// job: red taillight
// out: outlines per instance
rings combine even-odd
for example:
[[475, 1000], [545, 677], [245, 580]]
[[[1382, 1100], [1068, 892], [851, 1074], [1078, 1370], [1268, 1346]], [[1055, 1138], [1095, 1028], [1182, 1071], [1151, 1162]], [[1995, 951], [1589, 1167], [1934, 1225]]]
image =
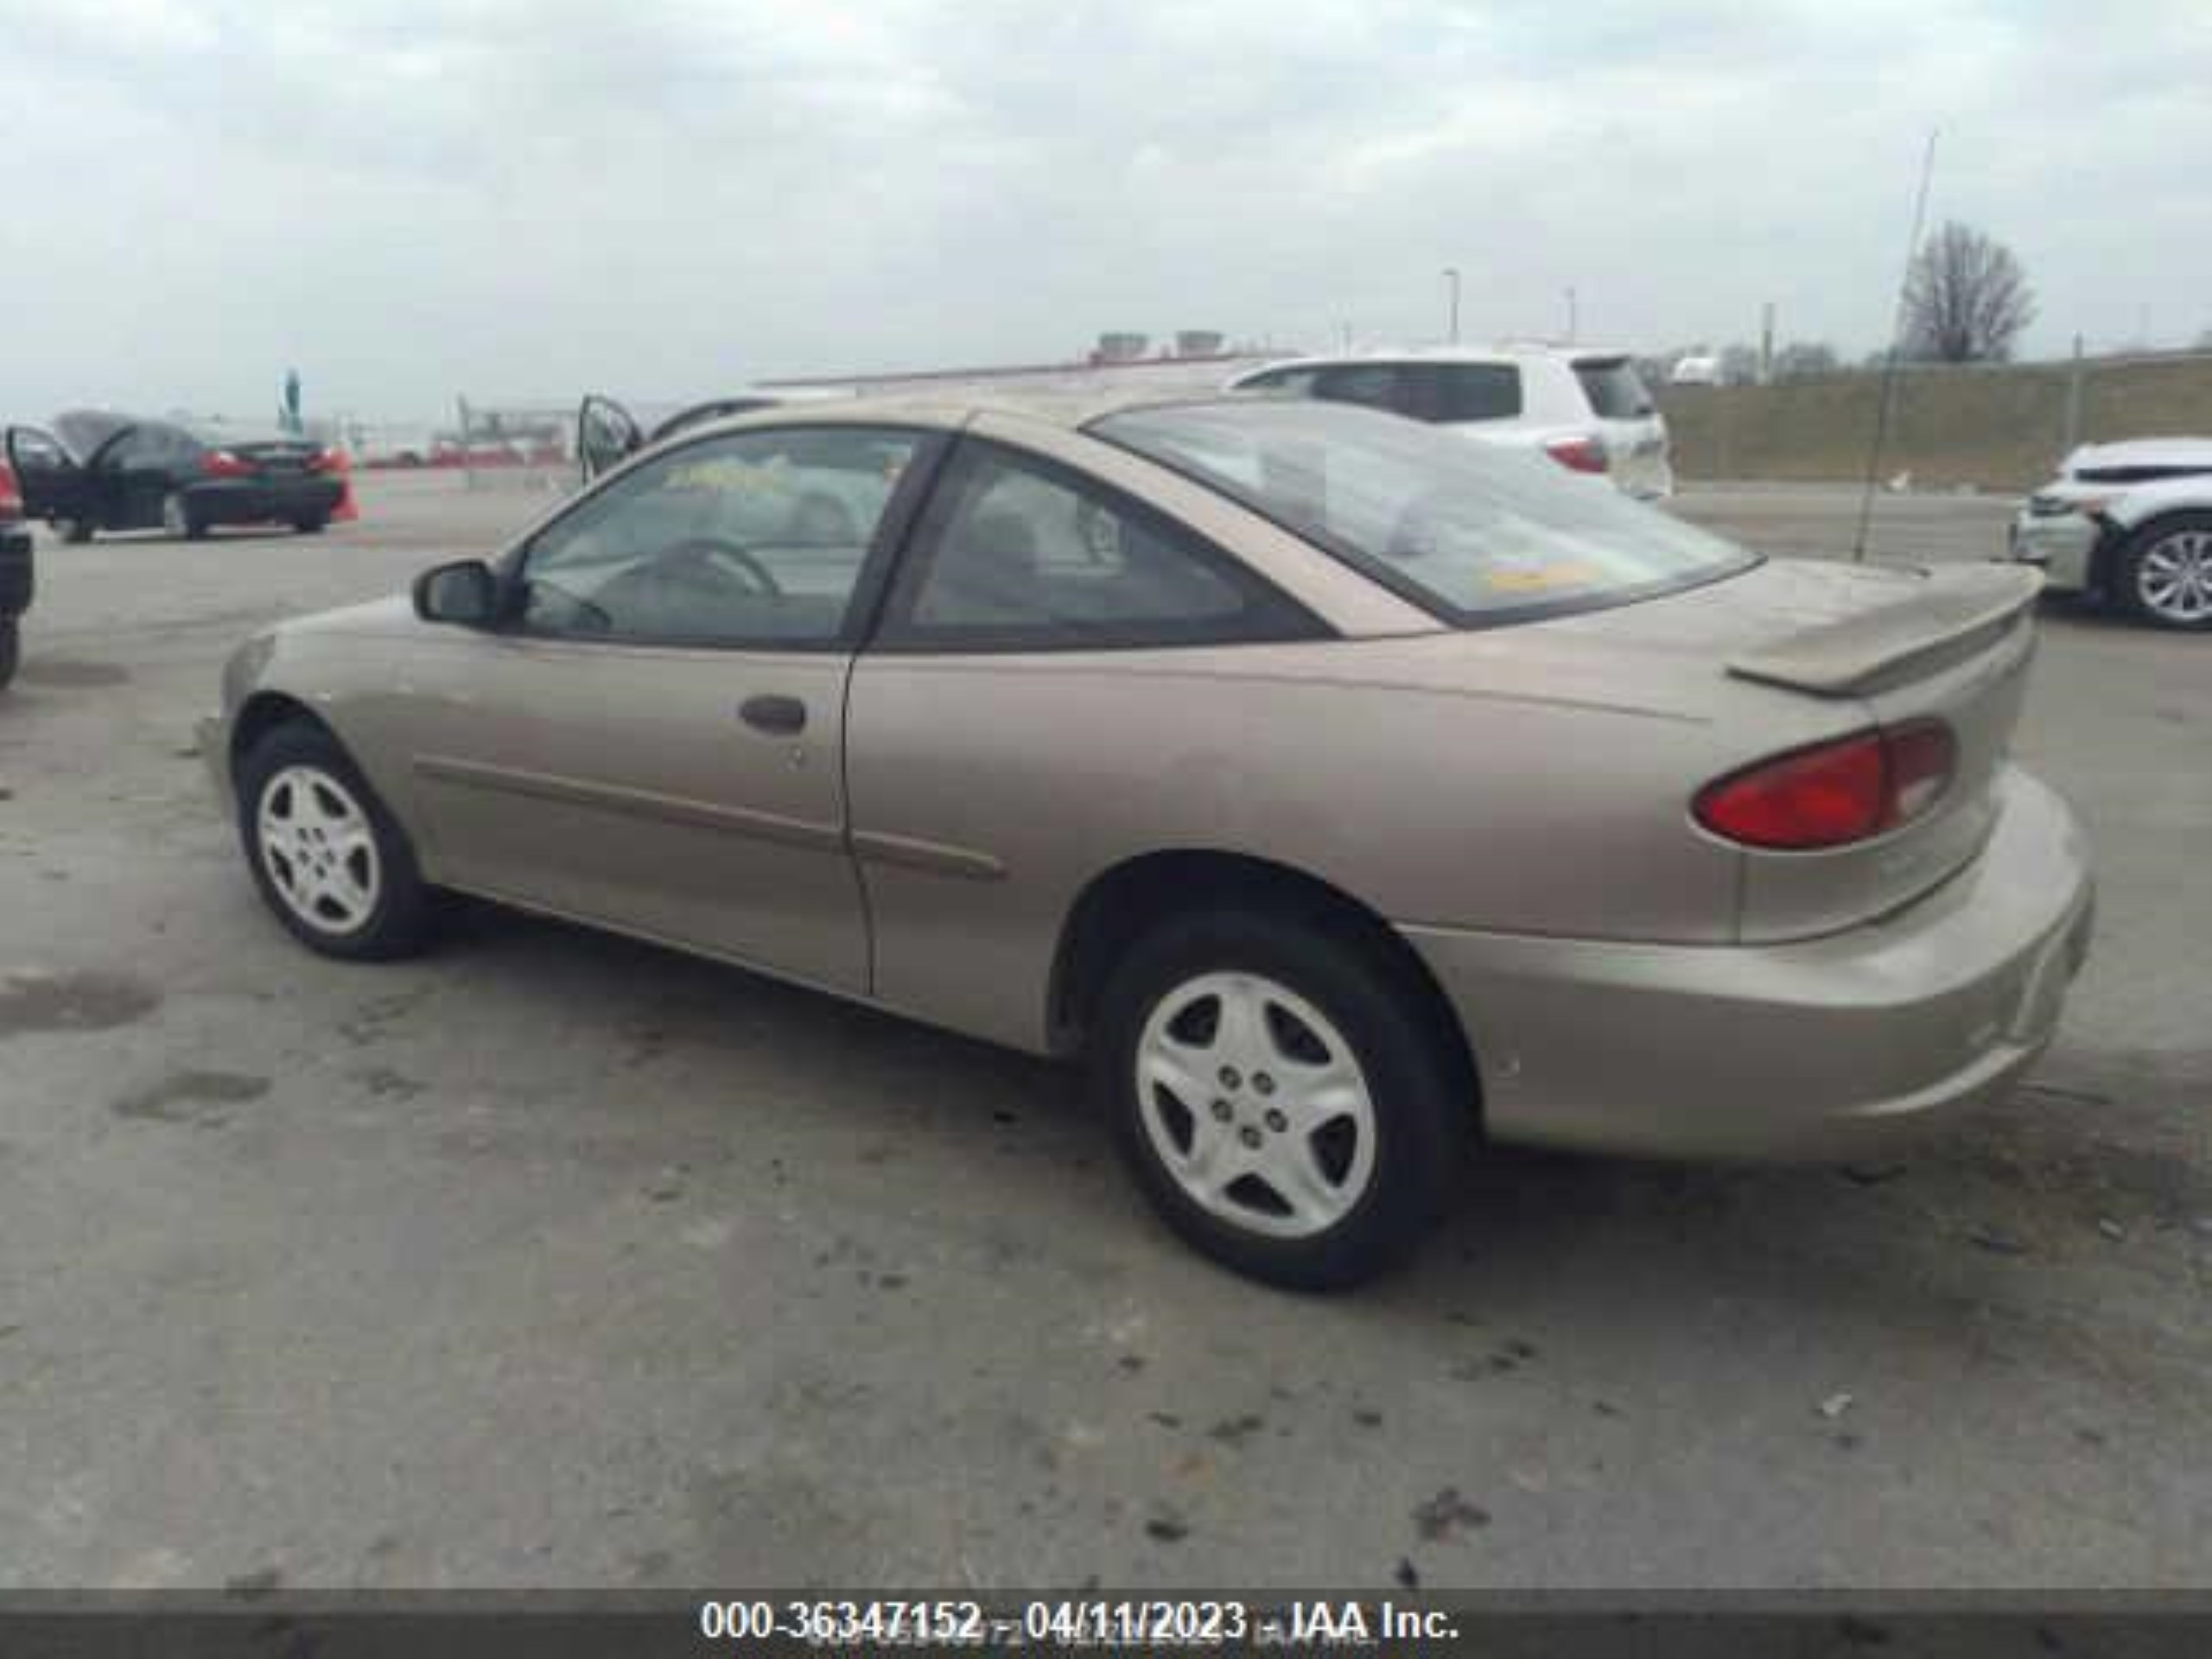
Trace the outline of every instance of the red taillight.
[[1552, 459], [1571, 470], [1586, 474], [1605, 474], [1609, 469], [1609, 457], [1601, 440], [1587, 435], [1548, 440], [1543, 447]]
[[11, 517], [21, 513], [22, 502], [18, 483], [12, 469], [5, 461], [0, 461], [0, 512]]
[[254, 470], [251, 465], [226, 449], [213, 449], [206, 453], [201, 459], [201, 471], [206, 476], [216, 478], [239, 478], [251, 475]]
[[1922, 815], [1941, 798], [1955, 769], [1955, 740], [1948, 726], [1927, 720], [1858, 735], [1778, 757], [1716, 781], [1700, 791], [1694, 804], [1694, 817], [1708, 830], [1741, 844], [1766, 849], [1806, 850], [1845, 845], [1872, 837]]
[[335, 470], [340, 462], [337, 451], [328, 448], [317, 450], [305, 462], [307, 470], [315, 473], [322, 473]]

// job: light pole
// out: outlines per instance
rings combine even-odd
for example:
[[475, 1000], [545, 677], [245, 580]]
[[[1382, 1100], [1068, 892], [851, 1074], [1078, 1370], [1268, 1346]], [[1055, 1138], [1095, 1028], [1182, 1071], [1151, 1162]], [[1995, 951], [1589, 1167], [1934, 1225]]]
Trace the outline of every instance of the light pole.
[[1572, 284], [1564, 289], [1567, 318], [1567, 343], [1571, 345], [1576, 342], [1578, 332], [1578, 308], [1576, 289]]
[[1448, 339], [1452, 343], [1458, 343], [1460, 336], [1459, 317], [1460, 273], [1457, 268], [1445, 268], [1442, 274], [1448, 285]]

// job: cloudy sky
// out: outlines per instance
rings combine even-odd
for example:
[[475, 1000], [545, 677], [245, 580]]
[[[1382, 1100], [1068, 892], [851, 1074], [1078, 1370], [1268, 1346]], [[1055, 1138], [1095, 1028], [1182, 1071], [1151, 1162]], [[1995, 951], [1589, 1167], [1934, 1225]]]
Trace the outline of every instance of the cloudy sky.
[[37, 416], [69, 403], [265, 411], [286, 364], [300, 365], [311, 408], [391, 419], [439, 417], [460, 392], [486, 401], [562, 400], [594, 385], [651, 400], [709, 393], [764, 376], [1071, 357], [1103, 329], [1209, 327], [1285, 345], [1435, 337], [1444, 326], [1442, 266], [1462, 270], [1465, 334], [1555, 332], [1573, 286], [1585, 334], [1646, 348], [1755, 335], [1762, 302], [1778, 306], [1781, 331], [1863, 353], [1885, 334], [1923, 144], [1942, 127], [1930, 217], [1975, 221], [2017, 249], [2041, 301], [2030, 353], [2212, 330], [2212, 6], [2144, 0], [2105, 8], [1933, 0], [1551, 0], [1459, 4], [1427, 0], [0, 0], [0, 100], [10, 138], [0, 247], [0, 413]]

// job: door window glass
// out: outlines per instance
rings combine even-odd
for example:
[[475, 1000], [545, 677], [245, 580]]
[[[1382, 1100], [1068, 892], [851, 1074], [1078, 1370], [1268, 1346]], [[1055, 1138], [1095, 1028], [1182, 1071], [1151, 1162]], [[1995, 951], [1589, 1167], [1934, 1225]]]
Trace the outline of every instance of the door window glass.
[[646, 461], [548, 526], [530, 547], [524, 566], [524, 628], [535, 632], [668, 644], [753, 644], [802, 647], [832, 645], [846, 636], [849, 613], [884, 509], [921, 439], [912, 431], [842, 426], [751, 431], [691, 444]]
[[1399, 365], [1386, 363], [1354, 365], [1336, 368], [1323, 373], [1316, 383], [1316, 396], [1329, 401], [1353, 404], [1402, 412], [1406, 405], [1406, 394]]
[[941, 487], [911, 566], [902, 575], [886, 635], [887, 644], [985, 649], [1105, 648], [1304, 637], [1316, 630], [1312, 618], [1239, 565], [1163, 517], [1061, 470], [980, 445], [970, 445]]

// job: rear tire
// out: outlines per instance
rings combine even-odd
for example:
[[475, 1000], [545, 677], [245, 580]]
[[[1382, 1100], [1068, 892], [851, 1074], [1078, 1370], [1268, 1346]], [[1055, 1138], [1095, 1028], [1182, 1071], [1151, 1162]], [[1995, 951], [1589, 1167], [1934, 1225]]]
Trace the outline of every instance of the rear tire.
[[4, 690], [15, 677], [20, 661], [20, 624], [17, 616], [0, 617], [0, 690]]
[[1092, 1061], [1122, 1156], [1163, 1220], [1190, 1245], [1237, 1272], [1270, 1284], [1304, 1291], [1343, 1288], [1372, 1278], [1408, 1255], [1442, 1216], [1464, 1175], [1475, 1111], [1447, 1043], [1408, 976], [1371, 943], [1323, 920], [1226, 909], [1173, 918], [1142, 937], [1115, 969], [1103, 996]]
[[325, 516], [315, 515], [293, 520], [296, 531], [302, 535], [315, 535], [322, 533], [329, 521]]
[[65, 518], [56, 521], [55, 527], [64, 542], [70, 544], [85, 544], [92, 542], [96, 528], [90, 519]]
[[390, 960], [419, 952], [429, 936], [436, 895], [422, 880], [411, 842], [334, 737], [319, 726], [302, 721], [279, 727], [256, 743], [238, 769], [238, 802], [240, 839], [252, 875], [271, 910], [295, 937], [320, 954], [349, 961]]
[[2212, 512], [2186, 512], [2163, 516], [2139, 528], [2121, 549], [2114, 567], [2114, 590], [2120, 602], [2135, 616], [2157, 626], [2197, 632], [2212, 628]]
[[164, 496], [162, 507], [162, 527], [169, 538], [193, 541], [203, 539], [208, 529], [203, 519], [193, 510], [188, 499], [180, 492], [172, 491]]

